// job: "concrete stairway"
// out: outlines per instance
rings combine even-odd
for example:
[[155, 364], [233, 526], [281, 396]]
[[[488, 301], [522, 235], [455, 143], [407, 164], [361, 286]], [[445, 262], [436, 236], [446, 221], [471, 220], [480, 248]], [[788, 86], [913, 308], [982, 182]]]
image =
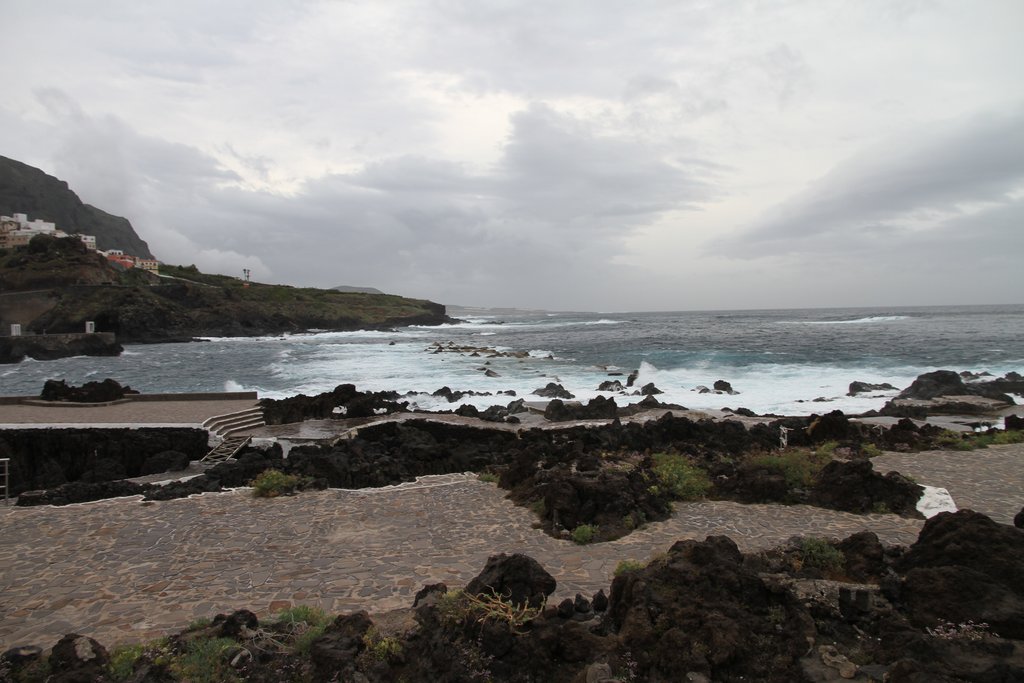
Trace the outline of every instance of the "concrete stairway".
[[212, 417], [203, 422], [202, 426], [210, 433], [211, 437], [225, 438], [235, 432], [246, 429], [264, 426], [265, 422], [262, 411], [258, 406], [250, 409]]

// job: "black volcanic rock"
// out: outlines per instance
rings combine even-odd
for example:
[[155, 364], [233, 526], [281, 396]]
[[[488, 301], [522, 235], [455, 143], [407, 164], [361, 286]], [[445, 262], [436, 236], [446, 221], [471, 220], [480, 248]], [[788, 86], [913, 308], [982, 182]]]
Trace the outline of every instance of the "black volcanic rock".
[[540, 607], [556, 587], [556, 581], [537, 561], [527, 555], [519, 554], [508, 555], [503, 553], [489, 557], [482, 571], [466, 587], [466, 592], [474, 595], [491, 594], [502, 596], [513, 604], [519, 606]]
[[747, 566], [733, 540], [723, 536], [712, 536], [701, 542], [689, 540], [676, 542], [665, 556], [642, 570], [624, 573], [613, 580], [607, 619], [612, 632], [617, 635], [620, 648], [632, 652], [637, 661], [638, 680], [681, 681], [687, 672], [699, 673], [707, 680], [805, 681], [798, 662], [808, 648], [807, 636], [814, 636], [814, 622], [791, 593], [769, 585]]
[[115, 401], [123, 398], [127, 395], [140, 393], [127, 385], [123, 386], [115, 380], [108, 378], [100, 382], [95, 381], [87, 382], [80, 386], [69, 385], [63, 380], [46, 380], [40, 398], [47, 401], [61, 401], [83, 403], [102, 403]]
[[940, 513], [926, 522], [917, 540], [896, 566], [906, 574], [897, 596], [907, 610], [913, 623], [931, 627], [942, 620], [960, 624], [970, 621], [987, 623], [993, 631], [1004, 637], [1024, 639], [1024, 532], [1012, 526], [999, 524], [982, 514], [969, 510], [962, 510], [954, 513]]
[[933, 372], [922, 374], [906, 389], [897, 396], [898, 399], [909, 399], [928, 400], [946, 396], [979, 396], [1013, 404], [1013, 399], [1004, 392], [988, 383], [965, 383], [960, 375], [950, 370], [938, 370]]
[[888, 383], [875, 384], [858, 381], [853, 381], [849, 386], [847, 396], [854, 396], [861, 393], [865, 393], [871, 391], [877, 391], [894, 390], [897, 388]]
[[853, 461], [833, 461], [827, 464], [819, 474], [808, 499], [811, 504], [833, 509], [857, 513], [866, 513], [883, 505], [888, 511], [905, 516], [920, 516], [915, 507], [925, 489], [894, 471], [884, 475], [874, 471], [871, 462], [867, 460]]
[[533, 391], [532, 394], [546, 398], [561, 399], [571, 400], [576, 397], [565, 389], [562, 385], [553, 382], [548, 384], [544, 387]]

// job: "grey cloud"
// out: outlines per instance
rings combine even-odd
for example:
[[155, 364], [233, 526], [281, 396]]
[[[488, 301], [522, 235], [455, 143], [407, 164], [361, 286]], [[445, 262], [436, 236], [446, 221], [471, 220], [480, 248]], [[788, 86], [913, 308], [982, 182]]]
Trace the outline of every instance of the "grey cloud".
[[920, 130], [843, 162], [795, 197], [779, 205], [762, 220], [737, 237], [716, 245], [721, 252], [753, 257], [770, 253], [794, 253], [830, 248], [835, 244], [861, 242], [883, 231], [891, 235], [906, 231], [929, 229], [908, 225], [920, 219], [937, 223], [944, 215], [963, 212], [969, 205], [987, 202], [1007, 203], [1007, 194], [1024, 186], [1024, 109], [1018, 108], [1009, 112], [981, 115], [940, 128]]

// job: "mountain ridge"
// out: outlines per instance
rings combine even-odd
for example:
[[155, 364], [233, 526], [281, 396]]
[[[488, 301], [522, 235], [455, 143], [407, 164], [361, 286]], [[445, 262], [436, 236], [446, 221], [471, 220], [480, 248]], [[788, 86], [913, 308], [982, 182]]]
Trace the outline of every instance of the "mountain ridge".
[[0, 215], [27, 214], [30, 219], [40, 219], [55, 223], [57, 228], [66, 232], [95, 235], [99, 249], [105, 250], [118, 249], [135, 256], [146, 258], [155, 258], [146, 241], [138, 235], [128, 219], [114, 215], [86, 203], [69, 187], [68, 183], [37, 168], [11, 158], [0, 156]]

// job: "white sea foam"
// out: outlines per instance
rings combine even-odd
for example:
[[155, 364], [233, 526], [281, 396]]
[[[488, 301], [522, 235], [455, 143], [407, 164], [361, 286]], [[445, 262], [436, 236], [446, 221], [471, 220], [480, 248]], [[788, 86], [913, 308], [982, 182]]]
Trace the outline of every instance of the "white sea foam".
[[781, 321], [782, 324], [828, 325], [847, 324], [864, 324], [892, 322], [909, 319], [911, 316], [897, 315], [891, 316], [872, 316], [855, 319], [845, 320], [796, 321]]

